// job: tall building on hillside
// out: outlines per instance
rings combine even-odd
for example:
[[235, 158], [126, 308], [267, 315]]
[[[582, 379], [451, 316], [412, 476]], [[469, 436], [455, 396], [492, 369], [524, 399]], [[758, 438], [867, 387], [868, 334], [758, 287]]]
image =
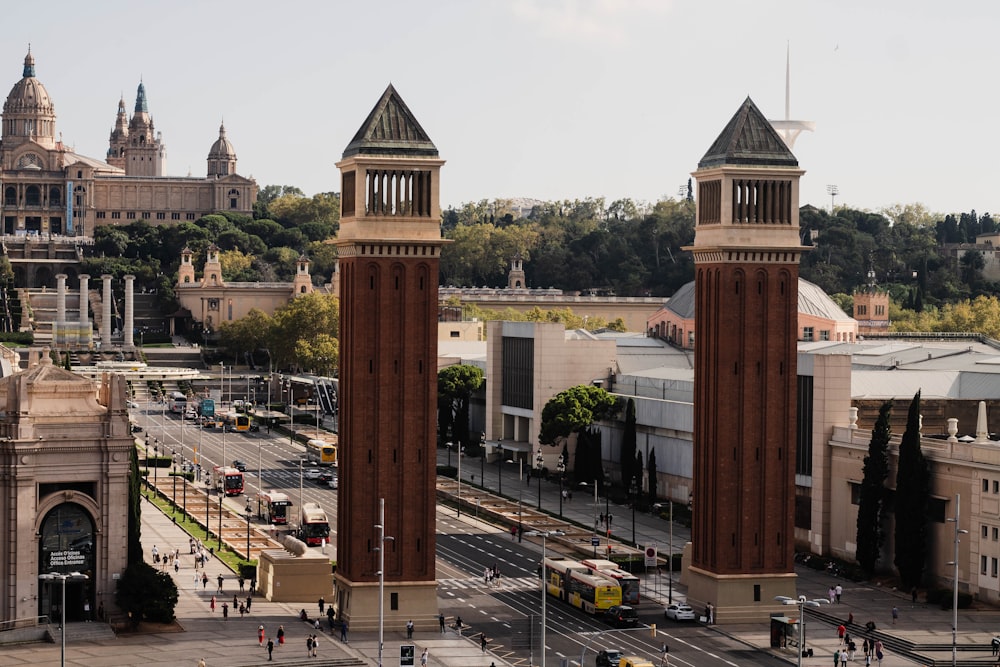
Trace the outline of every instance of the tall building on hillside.
[[[338, 239], [341, 314], [340, 401], [340, 480], [337, 541], [336, 604], [340, 614], [354, 629], [378, 628], [379, 600], [385, 600], [385, 619], [390, 627], [412, 620], [422, 627], [434, 623], [437, 612], [435, 557], [435, 473], [439, 257], [442, 245], [439, 196], [441, 160], [436, 148], [391, 84], [344, 152], [338, 167], [341, 173], [341, 224]], [[380, 599], [379, 570], [383, 573], [385, 593]], [[384, 519], [380, 519], [380, 501], [384, 501]]]
[[689, 601], [696, 605], [714, 604], [719, 623], [758, 621], [779, 608], [775, 595], [795, 596], [794, 537], [797, 371], [797, 314], [798, 266], [802, 249], [799, 234], [798, 201], [800, 171], [796, 158], [749, 97], [701, 160], [695, 173], [698, 190], [695, 239], [692, 248], [696, 268], [695, 291], [694, 474], [692, 542], [689, 573]]
[[22, 78], [14, 84], [3, 106], [0, 148], [0, 180], [2, 187], [0, 206], [4, 235], [92, 236], [97, 225], [126, 224], [143, 218], [153, 225], [192, 220], [220, 210], [251, 214], [257, 191], [257, 183], [236, 173], [236, 155], [223, 129], [208, 153], [206, 177], [166, 177], [166, 149], [161, 133], [155, 130], [144, 84], [140, 82], [132, 118], [127, 116], [124, 98], [120, 99], [105, 161], [80, 155], [64, 143], [56, 131], [55, 104], [36, 74], [34, 57], [29, 50], [24, 60]]

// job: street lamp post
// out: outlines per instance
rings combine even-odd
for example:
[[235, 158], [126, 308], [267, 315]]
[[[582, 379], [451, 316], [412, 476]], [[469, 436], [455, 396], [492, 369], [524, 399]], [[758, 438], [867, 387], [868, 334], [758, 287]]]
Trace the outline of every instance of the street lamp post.
[[539, 447], [535, 460], [536, 475], [538, 479], [538, 509], [541, 513], [541, 482], [544, 459], [540, 448]]
[[378, 667], [382, 667], [382, 661], [384, 630], [384, 545], [386, 541], [393, 541], [395, 537], [385, 536], [384, 511], [384, 498], [379, 498], [379, 522], [375, 527], [378, 533], [378, 545], [375, 547], [378, 552], [378, 632], [378, 652], [377, 661]]
[[636, 546], [635, 510], [636, 503], [638, 494], [638, 490], [635, 478], [633, 476], [630, 486], [630, 492], [632, 500], [632, 538], [633, 546]]
[[485, 470], [485, 458], [486, 454], [485, 451], [486, 435], [483, 431], [480, 438], [480, 450], [481, 472], [480, 478], [482, 486], [484, 490], [486, 489], [485, 478], [484, 474]]
[[222, 549], [222, 523], [223, 505], [223, 501], [225, 494], [224, 492], [220, 492], [219, 497], [219, 507], [218, 530], [218, 547], [220, 554]]
[[462, 480], [461, 475], [461, 465], [463, 453], [463, 448], [461, 442], [455, 443], [457, 450], [457, 458], [458, 462], [457, 469], [457, 479], [458, 483], [457, 490], [457, 517], [461, 517], [461, 484]]
[[183, 513], [186, 517], [186, 497], [187, 481], [188, 481], [186, 476], [187, 472], [186, 468], [188, 464], [184, 459], [182, 454], [182, 472], [184, 476], [184, 480], [182, 483], [183, 507]]
[[80, 581], [89, 579], [88, 575], [77, 572], [70, 573], [51, 573], [39, 574], [38, 578], [43, 581], [49, 581], [60, 580], [62, 585], [61, 588], [61, 604], [60, 608], [61, 618], [61, 642], [60, 663], [61, 667], [65, 667], [66, 661], [65, 657], [66, 645], [66, 614], [65, 610], [66, 604], [66, 584], [67, 580]]
[[206, 535], [205, 542], [208, 543], [210, 536], [210, 513], [211, 501], [210, 497], [211, 489], [211, 483], [209, 478], [206, 482], [206, 522], [205, 520]]
[[157, 439], [154, 438], [154, 487], [157, 487], [159, 462], [158, 447], [159, 444]]
[[176, 450], [171, 449], [172, 471], [172, 514], [176, 511], [176, 499], [177, 459]]
[[946, 564], [953, 566], [953, 589], [952, 610], [953, 614], [952, 621], [952, 666], [955, 667], [957, 660], [957, 634], [958, 612], [958, 588], [959, 566], [959, 552], [960, 538], [961, 534], [967, 534], [968, 530], [960, 529], [959, 525], [960, 517], [960, 494], [956, 494], [955, 499], [955, 516], [946, 519], [947, 522], [953, 522], [955, 526], [954, 537], [954, 561]]
[[557, 461], [557, 471], [559, 475], [560, 492], [559, 493], [559, 516], [562, 517], [563, 505], [563, 492], [564, 476], [566, 468], [565, 453], [561, 453]]
[[831, 602], [827, 599], [819, 599], [809, 600], [804, 596], [801, 595], [796, 598], [791, 598], [787, 596], [777, 596], [773, 599], [785, 605], [796, 605], [799, 609], [799, 629], [797, 667], [801, 667], [803, 654], [805, 653], [805, 629], [804, 606], [818, 607], [822, 604], [828, 604]]
[[247, 497], [246, 500], [245, 514], [247, 527], [247, 536], [246, 559], [248, 562], [251, 560], [250, 543], [250, 527], [251, 511], [252, 511], [249, 497]]
[[552, 536], [559, 536], [564, 535], [564, 531], [529, 531], [526, 535], [542, 538], [542, 557], [540, 570], [541, 574], [540, 578], [541, 584], [541, 630], [540, 637], [541, 667], [545, 667], [546, 663], [546, 601], [547, 597], [546, 582], [544, 574], [545, 570], [546, 548], [546, 538]]

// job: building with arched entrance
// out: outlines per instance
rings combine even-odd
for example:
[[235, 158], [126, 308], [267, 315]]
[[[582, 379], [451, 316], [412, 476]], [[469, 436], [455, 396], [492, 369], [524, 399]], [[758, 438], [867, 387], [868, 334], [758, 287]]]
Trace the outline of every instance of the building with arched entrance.
[[91, 610], [114, 607], [115, 582], [127, 566], [127, 519], [130, 455], [135, 441], [130, 433], [126, 402], [126, 381], [122, 375], [104, 375], [99, 384], [52, 364], [46, 349], [28, 370], [0, 377], [0, 495], [5, 512], [0, 513], [0, 532], [5, 548], [0, 556], [0, 621], [60, 616], [61, 580], [41, 580], [38, 575], [80, 573], [87, 577], [66, 582], [66, 620], [84, 620], [86, 602]]

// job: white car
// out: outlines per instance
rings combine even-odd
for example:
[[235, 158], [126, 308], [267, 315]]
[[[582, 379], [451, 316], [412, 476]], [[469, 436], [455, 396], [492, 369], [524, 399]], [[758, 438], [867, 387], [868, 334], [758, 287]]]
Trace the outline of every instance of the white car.
[[334, 490], [338, 489], [338, 476], [335, 474], [327, 483], [329, 488]]
[[304, 471], [303, 475], [305, 479], [314, 481], [320, 479], [321, 471], [317, 469], [311, 468]]
[[127, 403], [127, 407], [132, 409], [136, 409], [139, 407], [137, 402], [133, 400], [128, 400]]
[[695, 613], [691, 606], [684, 604], [679, 604], [675, 603], [665, 607], [664, 614], [666, 618], [676, 621], [695, 620]]

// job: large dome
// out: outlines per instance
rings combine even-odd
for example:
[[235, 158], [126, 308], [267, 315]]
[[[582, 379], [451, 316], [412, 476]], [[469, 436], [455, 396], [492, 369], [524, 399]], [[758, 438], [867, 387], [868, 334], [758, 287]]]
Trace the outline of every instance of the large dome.
[[220, 131], [218, 140], [212, 146], [208, 156], [210, 160], [228, 160], [236, 158], [235, 149], [226, 137], [224, 125], [220, 125]]
[[34, 59], [29, 50], [25, 58], [22, 79], [15, 83], [6, 100], [3, 109], [4, 114], [11, 113], [35, 113], [43, 115], [54, 115], [54, 109], [48, 93], [43, 84], [35, 76]]

